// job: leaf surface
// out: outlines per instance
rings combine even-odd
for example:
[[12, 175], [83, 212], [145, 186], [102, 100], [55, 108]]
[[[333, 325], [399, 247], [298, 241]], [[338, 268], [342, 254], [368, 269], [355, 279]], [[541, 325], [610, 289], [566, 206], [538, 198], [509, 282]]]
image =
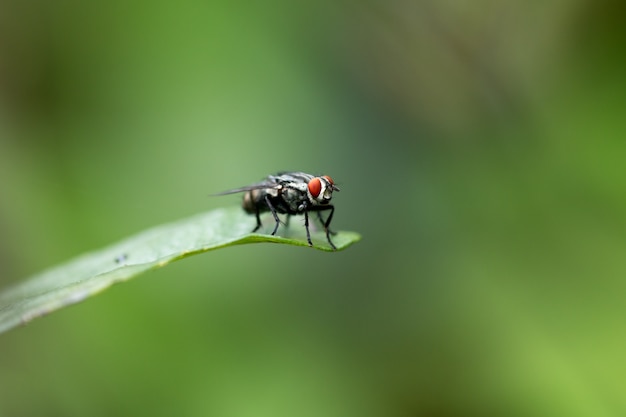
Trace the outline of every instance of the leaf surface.
[[[84, 254], [68, 262], [49, 269], [5, 290], [0, 293], [0, 333], [64, 307], [79, 302], [104, 290], [114, 284], [128, 280], [150, 269], [164, 266], [173, 261], [197, 254], [225, 247], [242, 244], [268, 242], [308, 247], [304, 227], [298, 227], [294, 224], [287, 230], [282, 226], [277, 233], [285, 233], [287, 237], [273, 236], [268, 234], [250, 233], [256, 223], [254, 217], [246, 214], [238, 206], [211, 211], [178, 221], [149, 229], [103, 249]], [[342, 231], [331, 238], [339, 251], [360, 240], [360, 234]], [[322, 231], [312, 232], [313, 248], [325, 251], [333, 251]]]

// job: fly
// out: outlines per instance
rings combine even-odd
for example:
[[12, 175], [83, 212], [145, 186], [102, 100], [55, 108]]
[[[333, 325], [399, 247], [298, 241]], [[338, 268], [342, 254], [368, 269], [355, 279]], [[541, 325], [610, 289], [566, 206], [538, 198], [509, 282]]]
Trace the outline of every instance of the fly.
[[[316, 212], [319, 219], [324, 228], [328, 242], [333, 249], [337, 249], [331, 240], [330, 234], [334, 234], [329, 228], [334, 212], [334, 206], [330, 204], [333, 191], [340, 191], [330, 176], [316, 176], [301, 172], [282, 172], [275, 175], [270, 175], [262, 181], [248, 186], [230, 190], [217, 194], [222, 195], [244, 192], [242, 207], [247, 213], [256, 215], [257, 224], [252, 232], [256, 232], [261, 226], [260, 213], [270, 211], [275, 219], [275, 226], [271, 234], [275, 235], [280, 224], [278, 213], [287, 214], [287, 223], [291, 215], [303, 214], [305, 220], [304, 224], [306, 231], [309, 246], [313, 246], [310, 236], [309, 227], [309, 212]], [[321, 215], [321, 211], [331, 211], [325, 221]]]

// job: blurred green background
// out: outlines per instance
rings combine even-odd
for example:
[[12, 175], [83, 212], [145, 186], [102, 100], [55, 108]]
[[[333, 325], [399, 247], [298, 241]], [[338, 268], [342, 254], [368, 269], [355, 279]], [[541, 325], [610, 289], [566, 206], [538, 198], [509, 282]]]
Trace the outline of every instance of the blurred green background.
[[239, 204], [238, 196], [208, 198], [208, 194], [250, 183], [283, 169], [331, 175], [343, 190], [335, 196], [335, 229], [359, 231], [365, 239], [346, 251], [333, 254], [279, 245], [251, 245], [225, 249], [184, 260], [109, 290], [99, 296], [0, 336], [0, 416], [110, 416], [114, 415], [191, 416], [622, 416], [626, 414], [626, 102], [624, 1], [558, 0], [550, 2], [362, 1], [174, 2], [1, 1], [0, 6], [0, 285], [7, 286], [45, 268], [155, 225], [221, 206]]

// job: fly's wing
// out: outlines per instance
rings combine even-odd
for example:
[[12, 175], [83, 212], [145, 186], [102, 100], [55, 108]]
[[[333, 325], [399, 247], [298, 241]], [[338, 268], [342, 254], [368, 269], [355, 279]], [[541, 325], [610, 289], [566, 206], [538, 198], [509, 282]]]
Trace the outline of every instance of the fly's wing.
[[217, 196], [226, 195], [249, 191], [253, 190], [272, 189], [279, 189], [283, 186], [280, 184], [269, 182], [263, 182], [255, 184], [225, 191], [220, 193], [212, 194], [212, 196]]

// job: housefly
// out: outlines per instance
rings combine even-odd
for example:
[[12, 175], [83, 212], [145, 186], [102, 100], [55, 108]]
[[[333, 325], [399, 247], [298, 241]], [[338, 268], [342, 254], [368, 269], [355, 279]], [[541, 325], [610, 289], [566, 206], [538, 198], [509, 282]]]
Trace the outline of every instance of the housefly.
[[[223, 195], [244, 192], [242, 207], [248, 214], [255, 214], [257, 223], [252, 232], [256, 232], [261, 226], [260, 213], [270, 211], [274, 217], [275, 226], [271, 235], [275, 235], [280, 224], [279, 213], [288, 215], [287, 222], [291, 215], [303, 214], [308, 244], [312, 246], [309, 229], [309, 212], [315, 212], [324, 228], [328, 242], [333, 249], [337, 249], [331, 240], [330, 234], [334, 234], [329, 228], [334, 212], [334, 206], [330, 204], [333, 191], [340, 191], [330, 176], [316, 176], [301, 172], [282, 172], [275, 175], [271, 175], [257, 183], [223, 192], [216, 195]], [[325, 221], [321, 214], [322, 211], [331, 211]]]

